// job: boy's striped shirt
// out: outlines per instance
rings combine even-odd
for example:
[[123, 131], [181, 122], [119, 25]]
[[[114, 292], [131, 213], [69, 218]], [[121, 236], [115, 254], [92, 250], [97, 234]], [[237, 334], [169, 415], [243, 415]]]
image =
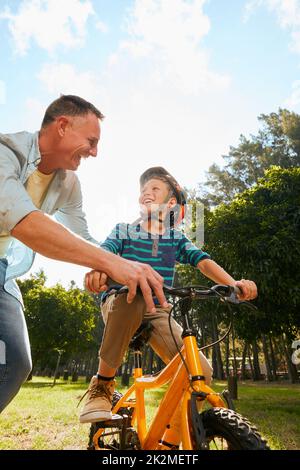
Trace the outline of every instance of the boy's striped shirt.
[[154, 235], [143, 230], [139, 225], [135, 226], [129, 224], [121, 223], [116, 225], [112, 232], [101, 245], [102, 248], [129, 260], [148, 264], [163, 277], [166, 285], [172, 286], [174, 275], [176, 262], [182, 264], [189, 264], [196, 267], [199, 261], [211, 258], [208, 254], [195, 246], [182, 232], [174, 229], [169, 230], [168, 233], [161, 235]]

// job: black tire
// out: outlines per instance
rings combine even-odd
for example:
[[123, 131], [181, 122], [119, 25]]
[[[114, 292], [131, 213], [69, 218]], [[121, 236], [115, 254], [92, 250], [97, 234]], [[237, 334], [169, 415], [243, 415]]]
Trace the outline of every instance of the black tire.
[[220, 408], [212, 408], [201, 413], [202, 421], [206, 435], [206, 446], [208, 450], [270, 450], [270, 449], [266, 442], [260, 435], [256, 427], [251, 424], [248, 420], [236, 412], [230, 409]]

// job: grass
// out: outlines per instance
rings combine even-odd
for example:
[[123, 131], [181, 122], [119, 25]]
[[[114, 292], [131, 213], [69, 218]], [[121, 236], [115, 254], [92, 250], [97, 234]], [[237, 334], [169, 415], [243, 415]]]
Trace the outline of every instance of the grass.
[[[52, 380], [34, 376], [33, 381], [25, 383], [17, 396], [0, 416], [0, 450], [25, 449], [43, 450], [48, 449], [86, 449], [89, 428], [88, 424], [83, 425], [79, 423], [78, 416], [81, 405], [77, 408], [78, 400], [87, 389], [87, 385], [82, 379], [75, 383], [65, 382], [58, 380], [55, 387], [51, 388]], [[266, 438], [273, 449], [290, 450], [300, 449], [300, 386], [283, 383], [273, 384], [246, 382], [238, 383], [238, 395], [239, 399], [235, 401], [237, 411], [246, 417], [259, 428], [262, 435]], [[154, 414], [159, 400], [162, 395], [162, 390], [157, 390], [146, 393], [147, 407], [150, 418]], [[212, 385], [216, 391], [221, 391], [226, 387], [226, 383], [217, 381]], [[122, 386], [117, 388], [122, 392]]]
[[281, 450], [300, 450], [300, 386], [282, 383], [278, 384], [269, 384], [263, 383], [258, 386], [256, 382], [249, 384], [242, 384], [239, 388], [239, 400], [236, 401], [236, 407], [238, 412], [247, 417], [258, 426], [261, 433], [267, 440], [271, 448]]

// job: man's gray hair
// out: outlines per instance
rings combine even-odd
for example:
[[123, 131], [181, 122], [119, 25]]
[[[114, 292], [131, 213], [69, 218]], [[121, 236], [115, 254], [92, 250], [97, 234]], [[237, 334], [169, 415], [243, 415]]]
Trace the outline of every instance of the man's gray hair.
[[42, 123], [42, 128], [44, 128], [48, 125], [55, 121], [56, 118], [63, 115], [70, 116], [84, 116], [89, 113], [93, 113], [98, 119], [103, 120], [104, 116], [94, 105], [80, 97], [73, 95], [62, 95], [50, 104], [46, 110]]

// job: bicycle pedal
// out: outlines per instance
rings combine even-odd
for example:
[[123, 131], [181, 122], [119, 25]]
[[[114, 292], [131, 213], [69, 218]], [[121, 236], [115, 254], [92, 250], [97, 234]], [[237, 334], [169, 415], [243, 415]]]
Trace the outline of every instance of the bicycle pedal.
[[120, 415], [117, 414], [113, 414], [112, 418], [104, 421], [99, 421], [96, 423], [98, 428], [122, 428], [124, 420], [124, 417]]

